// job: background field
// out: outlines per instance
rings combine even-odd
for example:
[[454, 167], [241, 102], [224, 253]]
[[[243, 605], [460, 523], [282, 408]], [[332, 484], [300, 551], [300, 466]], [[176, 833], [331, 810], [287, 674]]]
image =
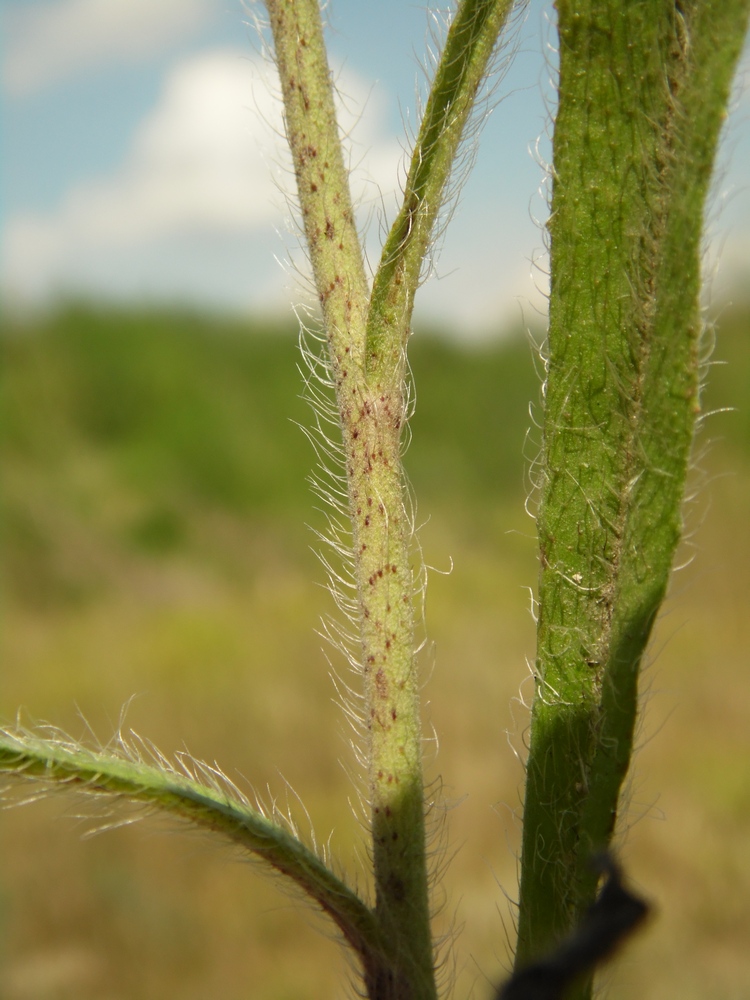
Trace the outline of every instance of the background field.
[[[187, 747], [263, 793], [287, 802], [306, 830], [303, 802], [320, 840], [329, 837], [343, 867], [362, 884], [362, 831], [349, 803], [357, 797], [347, 736], [316, 627], [332, 606], [311, 546], [322, 518], [305, 480], [314, 466], [313, 451], [295, 422], [307, 423], [294, 329], [173, 313], [116, 313], [73, 306], [32, 327], [9, 327], [3, 339], [4, 599], [0, 716], [50, 720], [83, 737], [88, 724], [105, 742], [122, 722], [169, 752]], [[465, 349], [425, 332], [414, 337], [410, 352], [418, 393], [407, 464], [416, 494], [428, 577], [425, 718], [429, 775], [435, 784], [435, 858], [443, 869], [438, 927], [456, 941], [445, 967], [459, 997], [487, 998], [508, 960], [516, 877], [523, 748], [534, 641], [529, 592], [537, 576], [533, 523], [523, 509], [538, 438], [528, 407], [539, 402], [539, 379], [526, 338], [512, 331], [492, 345]], [[739, 407], [710, 419], [700, 437], [695, 501], [685, 509], [690, 536], [657, 633], [644, 679], [645, 714], [621, 839], [623, 857], [634, 880], [656, 904], [658, 917], [606, 975], [613, 998], [739, 1000], [750, 992], [750, 626], [746, 609], [750, 591], [750, 306], [723, 309], [714, 360], [704, 408]], [[5, 1000], [204, 1000], [309, 1000], [347, 995], [346, 966], [325, 923], [232, 853], [152, 821], [85, 840], [80, 835], [103, 821], [73, 819], [80, 804], [58, 799], [0, 815], [0, 999]]]

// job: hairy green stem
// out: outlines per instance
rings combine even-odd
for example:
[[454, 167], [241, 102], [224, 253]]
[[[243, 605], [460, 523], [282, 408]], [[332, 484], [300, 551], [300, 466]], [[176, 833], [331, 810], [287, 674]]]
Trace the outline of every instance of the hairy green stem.
[[436, 996], [428, 895], [418, 682], [415, 661], [412, 526], [401, 458], [403, 428], [406, 420], [405, 349], [414, 297], [452, 163], [499, 32], [513, 3], [509, 0], [463, 0], [452, 23], [414, 151], [403, 204], [384, 249], [368, 311], [365, 348], [365, 285], [336, 122], [330, 71], [327, 64], [317, 0], [267, 0], [284, 100], [287, 137], [292, 151], [302, 218], [323, 314], [331, 375], [336, 391], [346, 475], [364, 688], [376, 909], [382, 932], [396, 953], [393, 965], [366, 973], [369, 997], [432, 1000]]
[[361, 959], [367, 993], [371, 1000], [436, 1000], [436, 987], [428, 889], [420, 721], [414, 630], [413, 528], [401, 457], [407, 398], [405, 349], [415, 292], [456, 153], [498, 35], [515, 0], [462, 0], [455, 15], [415, 147], [402, 209], [389, 236], [370, 299], [336, 117], [331, 76], [327, 61], [318, 0], [266, 0], [304, 231], [321, 308], [328, 352], [327, 369], [335, 389], [352, 537], [351, 551], [365, 708], [376, 906], [370, 909], [294, 836], [250, 806], [223, 777], [203, 764], [187, 765], [184, 776], [158, 754], [150, 764], [120, 740], [114, 751], [90, 751], [57, 733], [46, 739], [20, 730], [0, 732], [0, 769], [56, 787], [77, 787], [92, 795], [121, 797], [181, 817], [202, 828], [220, 832], [294, 881], [330, 915]]
[[186, 821], [199, 829], [214, 831], [291, 879], [335, 921], [342, 933], [367, 966], [376, 964], [384, 947], [374, 914], [342, 880], [336, 877], [313, 851], [283, 826], [252, 807], [226, 777], [215, 768], [181, 757], [183, 774], [150, 747], [148, 751], [157, 761], [155, 766], [140, 759], [135, 747], [119, 740], [119, 753], [106, 749], [98, 751], [87, 748], [56, 731], [49, 739], [18, 730], [0, 730], [0, 772], [44, 783], [47, 787], [77, 790], [97, 798], [121, 798]]
[[348, 178], [337, 124], [331, 75], [328, 65], [318, 0], [266, 0], [274, 44], [274, 54], [281, 82], [287, 139], [292, 154], [303, 226], [331, 353], [335, 360], [351, 359], [351, 364], [362, 367], [368, 294], [361, 247], [355, 224]]
[[[594, 898], [597, 877], [588, 865], [591, 854], [607, 846], [615, 825], [620, 789], [629, 764], [637, 706], [639, 665], [666, 587], [681, 529], [681, 505], [699, 399], [700, 243], [705, 199], [732, 77], [747, 24], [749, 0], [658, 0], [624, 5], [618, 0], [558, 0], [560, 51], [559, 107], [554, 135], [549, 350], [538, 522], [540, 558], [537, 682], [532, 718], [524, 818], [517, 968], [569, 933]], [[583, 983], [576, 996], [590, 996], [590, 983]]]
[[362, 392], [340, 395], [352, 519], [364, 662], [375, 873], [378, 893], [377, 906], [387, 935], [415, 943], [415, 984], [395, 983], [386, 996], [434, 996], [435, 989], [429, 921], [418, 691], [414, 646], [413, 585], [410, 548], [413, 527], [408, 513], [406, 485], [401, 463], [401, 440], [405, 419], [405, 382], [406, 348], [415, 293], [453, 161], [500, 30], [512, 5], [511, 0], [462, 0], [450, 28], [412, 156], [402, 207], [391, 229], [374, 281], [368, 317], [364, 381]]
[[487, 75], [488, 65], [498, 38], [517, 0], [462, 0], [452, 21], [415, 144], [405, 188], [403, 203], [383, 248], [380, 264], [374, 281], [367, 327], [367, 370], [372, 378], [388, 381], [402, 378], [406, 344], [410, 331], [414, 299], [421, 271], [433, 237], [435, 224], [444, 200], [445, 189], [478, 92]]
[[366, 288], [334, 110], [331, 77], [327, 63], [317, 0], [269, 0], [268, 5], [285, 105], [287, 136], [293, 154], [300, 207], [322, 309], [332, 378], [335, 386], [345, 460], [364, 686], [377, 919], [392, 951], [390, 963], [364, 970], [370, 998], [410, 997], [435, 1000], [434, 961], [429, 919], [419, 707], [414, 655], [414, 620], [411, 550], [412, 527], [407, 511], [400, 451], [405, 414], [402, 379], [394, 378], [387, 384], [370, 384], [365, 371], [364, 346]]

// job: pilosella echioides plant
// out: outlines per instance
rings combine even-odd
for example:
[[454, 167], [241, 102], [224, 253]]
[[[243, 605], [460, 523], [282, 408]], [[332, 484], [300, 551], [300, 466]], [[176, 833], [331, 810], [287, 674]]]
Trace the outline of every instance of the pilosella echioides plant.
[[[646, 906], [623, 887], [618, 868], [607, 854], [631, 752], [641, 658], [665, 591], [681, 527], [680, 511], [695, 422], [699, 413], [700, 243], [706, 195], [733, 74], [746, 30], [750, 0], [558, 0], [559, 70], [549, 229], [551, 275], [538, 514], [539, 553], [538, 640], [524, 810], [516, 971], [497, 995], [516, 1000], [590, 995], [593, 969], [643, 917]], [[358, 960], [364, 989], [370, 1000], [433, 1000], [437, 995], [425, 837], [425, 801], [415, 648], [415, 606], [419, 585], [414, 565], [413, 526], [401, 459], [408, 411], [407, 352], [414, 300], [458, 150], [502, 33], [513, 13], [513, 0], [462, 0], [454, 10], [411, 157], [402, 202], [370, 284], [351, 203], [318, 0], [267, 0], [268, 23], [283, 96], [286, 133], [293, 160], [301, 222], [320, 305], [321, 354], [313, 361], [336, 428], [329, 458], [340, 463], [332, 526], [349, 525], [333, 542], [342, 562], [331, 571], [350, 588], [340, 603], [353, 629], [348, 649], [359, 683], [375, 900], [364, 900], [279, 821], [258, 811], [218, 769], [182, 757], [174, 766], [139, 742], [121, 738], [115, 749], [89, 749], [54, 731], [5, 730], [0, 741], [0, 768], [22, 780], [131, 800], [180, 817], [236, 843], [297, 884], [333, 921]]]

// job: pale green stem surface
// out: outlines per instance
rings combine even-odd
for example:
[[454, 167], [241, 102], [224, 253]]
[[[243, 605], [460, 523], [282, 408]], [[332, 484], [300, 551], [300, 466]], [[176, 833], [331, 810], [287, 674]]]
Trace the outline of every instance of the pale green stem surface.
[[317, 0], [269, 0], [268, 6], [284, 100], [287, 136], [293, 155], [301, 213], [321, 305], [342, 436], [352, 534], [353, 571], [357, 597], [365, 707], [377, 918], [392, 951], [390, 964], [364, 970], [370, 998], [410, 997], [435, 1000], [434, 960], [429, 919], [419, 707], [414, 657], [414, 620], [411, 550], [412, 526], [407, 513], [400, 455], [401, 433], [405, 418], [402, 382], [394, 380], [386, 386], [370, 386], [365, 373], [364, 344], [367, 292], [334, 108], [331, 76], [327, 61]]
[[415, 148], [402, 209], [387, 240], [368, 313], [362, 256], [356, 237], [317, 0], [267, 0], [284, 100], [287, 136], [293, 155], [301, 214], [321, 306], [340, 423], [352, 533], [352, 556], [363, 679], [377, 917], [383, 934], [396, 957], [391, 966], [365, 972], [369, 997], [434, 1000], [436, 994], [426, 858], [421, 736], [414, 630], [413, 528], [401, 458], [403, 428], [406, 422], [405, 351], [414, 296], [453, 160], [500, 29], [511, 6], [510, 0], [463, 0], [455, 16]]
[[[559, 0], [560, 80], [553, 158], [550, 320], [538, 525], [540, 558], [537, 682], [532, 718], [524, 815], [517, 968], [547, 949], [574, 926], [595, 895], [596, 879], [587, 859], [608, 844], [614, 829], [621, 786], [629, 765], [637, 706], [639, 665], [667, 584], [681, 529], [681, 507], [696, 417], [699, 413], [700, 245], [705, 200], [733, 73], [747, 25], [749, 0], [623, 3], [619, 0]], [[590, 996], [591, 984], [586, 982], [575, 996]]]
[[366, 318], [369, 295], [360, 242], [356, 228], [349, 185], [337, 123], [330, 69], [328, 65], [318, 0], [266, 0], [274, 44], [274, 54], [281, 82], [287, 138], [292, 154], [303, 226], [331, 353], [341, 363], [348, 358], [352, 366], [362, 369]]

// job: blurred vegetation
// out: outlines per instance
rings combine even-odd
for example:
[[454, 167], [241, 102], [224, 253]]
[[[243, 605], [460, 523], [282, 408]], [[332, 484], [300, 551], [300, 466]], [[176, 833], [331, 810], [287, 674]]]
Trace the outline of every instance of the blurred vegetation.
[[[59, 531], [59, 518], [69, 520], [102, 545], [158, 556], [182, 550], [198, 555], [193, 523], [198, 513], [221, 512], [229, 517], [260, 519], [280, 532], [296, 531], [309, 514], [311, 495], [305, 481], [315, 463], [311, 448], [296, 424], [309, 423], [295, 329], [178, 314], [97, 312], [86, 307], [71, 307], [33, 328], [10, 329], [4, 340], [5, 389], [6, 551], [10, 589], [31, 603], [71, 599], [104, 581], [94, 565], [66, 563], [57, 550], [66, 541]], [[412, 357], [418, 372], [420, 404], [412, 428], [420, 443], [408, 460], [416, 492], [456, 508], [518, 498], [523, 488], [521, 454], [529, 399], [538, 395], [538, 383], [527, 344], [517, 336], [501, 350], [494, 346], [463, 352], [435, 338], [416, 337]]]
[[[4, 623], [0, 714], [24, 710], [84, 733], [80, 711], [104, 741], [117, 728], [121, 707], [136, 694], [124, 721], [168, 751], [188, 747], [291, 803], [305, 830], [305, 815], [279, 771], [305, 802], [319, 838], [328, 837], [354, 879], [367, 881], [355, 856], [362, 837], [349, 805], [351, 759], [328, 671], [343, 666], [314, 633], [320, 616], [332, 609], [310, 546], [324, 522], [307, 483], [316, 457], [298, 425], [310, 423], [294, 327], [172, 312], [126, 312], [73, 305], [29, 324], [6, 324], [2, 341]], [[523, 510], [539, 434], [528, 411], [539, 409], [541, 363], [519, 330], [477, 346], [419, 331], [409, 347], [418, 403], [406, 463], [419, 505], [420, 540], [431, 572], [427, 616], [425, 732], [439, 734], [440, 754], [429, 751], [428, 772], [441, 779], [448, 808], [435, 810], [437, 861], [459, 850], [443, 883], [450, 902], [437, 919], [442, 932], [464, 925], [457, 947], [457, 995], [487, 996], [507, 957], [513, 919], [498, 883], [513, 896], [521, 771], [509, 744], [522, 754], [533, 640], [528, 592], [537, 574], [532, 522]], [[738, 408], [709, 419], [699, 441], [695, 502], [686, 509], [692, 566], [677, 576], [645, 679], [651, 691], [626, 826], [643, 816], [628, 835], [624, 858], [643, 891], [657, 901], [660, 916], [612, 972], [612, 997], [740, 998], [750, 980], [750, 861], [744, 848], [750, 828], [750, 631], [743, 608], [750, 591], [750, 305], [722, 311], [705, 409]], [[0, 817], [0, 996], [7, 1000], [243, 997], [303, 1000], [345, 994], [346, 972], [334, 943], [318, 933], [322, 923], [222, 852], [188, 840], [117, 830], [85, 844], [54, 801]]]

